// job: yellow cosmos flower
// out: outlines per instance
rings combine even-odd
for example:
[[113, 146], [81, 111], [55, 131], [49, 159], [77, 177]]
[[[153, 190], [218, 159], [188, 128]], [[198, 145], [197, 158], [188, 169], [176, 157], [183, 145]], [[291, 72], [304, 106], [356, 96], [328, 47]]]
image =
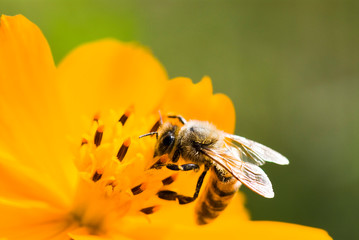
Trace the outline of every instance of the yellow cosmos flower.
[[187, 118], [210, 121], [225, 132], [234, 132], [234, 110], [231, 102], [225, 95], [213, 94], [210, 80], [206, 77], [196, 86], [187, 78], [178, 78], [168, 81], [165, 70], [148, 50], [133, 44], [127, 44], [112, 40], [105, 40], [81, 46], [66, 57], [58, 67], [54, 65], [49, 47], [40, 30], [23, 16], [8, 17], [2, 16], [0, 26], [0, 201], [0, 239], [184, 239], [214, 239], [226, 237], [233, 239], [331, 239], [324, 230], [277, 222], [251, 221], [243, 205], [243, 195], [238, 195], [226, 211], [212, 224], [197, 226], [193, 219], [193, 204], [180, 206], [174, 202], [167, 202], [156, 197], [158, 191], [165, 188], [191, 194], [196, 182], [195, 173], [175, 174], [167, 170], [146, 170], [151, 165], [155, 138], [138, 139], [139, 135], [149, 132], [159, 119], [159, 109], [163, 114], [172, 113], [180, 114]]

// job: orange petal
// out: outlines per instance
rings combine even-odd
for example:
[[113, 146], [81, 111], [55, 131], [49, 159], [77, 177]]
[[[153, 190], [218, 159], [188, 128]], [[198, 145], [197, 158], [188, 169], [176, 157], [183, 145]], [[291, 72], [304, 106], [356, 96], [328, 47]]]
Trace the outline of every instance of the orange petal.
[[61, 239], [65, 239], [64, 235], [67, 231], [66, 230], [69, 226], [62, 214], [44, 202], [39, 201], [19, 200], [7, 200], [0, 197], [0, 211], [2, 216], [7, 216], [0, 218], [0, 229], [1, 237], [7, 237], [10, 239]]
[[[166, 208], [162, 209], [149, 217], [151, 219], [151, 223], [160, 225], [165, 219], [172, 219], [170, 223], [172, 225], [180, 225], [191, 226], [197, 228], [198, 226], [195, 222], [195, 212], [194, 208], [197, 202], [186, 205], [175, 205], [170, 208]], [[231, 201], [229, 205], [219, 216], [211, 225], [216, 223], [216, 226], [220, 228], [226, 225], [231, 224], [232, 221], [239, 222], [245, 222], [250, 220], [248, 211], [244, 208], [244, 195], [238, 193]], [[177, 216], [174, 219], [173, 216]]]
[[1, 134], [0, 145], [0, 151], [10, 153], [20, 163], [37, 170], [39, 179], [46, 175], [56, 184], [57, 190], [66, 192], [69, 196], [76, 182], [75, 170], [66, 145], [66, 139], [60, 106], [55, 88], [55, 69], [50, 50], [46, 40], [37, 26], [22, 16], [9, 17], [2, 15], [0, 25], [0, 130]]
[[77, 240], [108, 240], [112, 238], [110, 238], [97, 236], [91, 235], [86, 234], [86, 235], [69, 234], [70, 239]]
[[[277, 222], [270, 222], [260, 221], [256, 222], [246, 221], [234, 221], [229, 224], [219, 227], [215, 223], [202, 226], [172, 225], [166, 227], [165, 223], [162, 225], [137, 225], [137, 227], [133, 227], [132, 231], [129, 230], [128, 235], [136, 239], [169, 239], [173, 240], [188, 239], [221, 239], [225, 238], [232, 239], [271, 240], [301, 240], [305, 239], [312, 240], [333, 240], [326, 231], [320, 229], [293, 224]], [[143, 231], [138, 231], [139, 228]]]
[[[318, 240], [329, 240], [331, 239], [327, 233], [323, 230], [315, 228], [293, 224], [280, 222], [266, 221], [250, 221], [249, 218], [246, 219], [241, 216], [241, 212], [245, 211], [243, 201], [241, 198], [233, 199], [227, 210], [215, 221], [213, 223], [203, 226], [203, 231], [211, 233], [215, 236], [219, 236], [219, 228], [225, 234], [224, 237], [235, 238], [235, 236], [245, 239], [251, 239], [282, 240], [290, 239], [297, 240], [309, 239]], [[200, 234], [202, 230], [201, 228], [199, 232], [194, 235]]]
[[225, 227], [219, 228], [214, 225], [203, 226], [195, 228], [191, 228], [181, 225], [174, 226], [166, 235], [163, 239], [214, 239], [221, 239], [225, 238], [232, 239], [271, 240], [301, 240], [305, 239], [312, 240], [330, 240], [332, 239], [324, 230], [308, 227], [293, 224], [274, 222], [235, 222]]
[[51, 179], [55, 186], [56, 191], [62, 191], [62, 194], [70, 196], [76, 181], [75, 169], [66, 146], [63, 122], [55, 87], [55, 68], [49, 47], [44, 37], [38, 27], [21, 15], [10, 17], [2, 15], [0, 25], [0, 130], [1, 134], [0, 143], [0, 151], [4, 154], [10, 153], [16, 160], [17, 164], [22, 164], [37, 171], [37, 177], [47, 181]]
[[[0, 128], [12, 127], [13, 121], [20, 124], [15, 128], [24, 135], [33, 129], [38, 133], [31, 136], [36, 139], [40, 134], [43, 139], [50, 135], [48, 127], [53, 127], [62, 122], [57, 119], [59, 118], [58, 109], [59, 105], [54, 94], [56, 94], [54, 78], [55, 76], [55, 68], [49, 47], [44, 37], [38, 27], [21, 15], [10, 17], [2, 15], [0, 23], [0, 112], [1, 116], [0, 121]], [[10, 131], [1, 131], [3, 140], [6, 136]], [[29, 137], [28, 141], [32, 140]]]
[[243, 231], [243, 238], [249, 238], [256, 239], [281, 240], [281, 239], [285, 240], [289, 239], [294, 240], [312, 239], [313, 240], [330, 240], [332, 239], [327, 232], [321, 229], [293, 224], [280, 222], [264, 221], [254, 221], [249, 224], [247, 229], [245, 224], [244, 227], [246, 230]]
[[109, 240], [113, 239], [120, 240], [129, 240], [132, 238], [128, 238], [120, 234], [106, 234], [106, 236], [96, 235], [92, 235], [90, 234], [88, 229], [86, 228], [79, 228], [70, 232], [68, 235], [71, 238], [69, 239], [80, 240]]
[[104, 109], [110, 109], [123, 111], [132, 105], [135, 106], [134, 112], [144, 112], [153, 111], [153, 107], [157, 105], [161, 97], [166, 86], [167, 75], [164, 69], [148, 50], [141, 47], [136, 44], [127, 43], [123, 43], [113, 40], [103, 40], [83, 45], [76, 49], [65, 58], [58, 68], [59, 86], [62, 96], [62, 100], [68, 112], [68, 116], [73, 118], [69, 120], [74, 124], [74, 131], [83, 132], [89, 128], [80, 121], [79, 116], [84, 116], [91, 119], [95, 113]]
[[[178, 206], [168, 209], [163, 208], [155, 214], [149, 216], [149, 220], [143, 219], [127, 219], [121, 224], [121, 228], [126, 234], [126, 235], [135, 239], [221, 239], [226, 238], [230, 239], [275, 240], [301, 240], [305, 239], [322, 240], [331, 240], [330, 236], [323, 230], [294, 224], [268, 221], [251, 221], [245, 208], [244, 209], [243, 195], [239, 193], [232, 201], [226, 210], [213, 222], [209, 224], [200, 226], [195, 224], [191, 217], [194, 218], [193, 204]], [[138, 231], [139, 228], [143, 231]]]
[[0, 182], [0, 194], [2, 197], [11, 199], [16, 198], [30, 199], [47, 202], [51, 206], [59, 208], [66, 208], [70, 203], [70, 198], [66, 192], [58, 190], [59, 186], [53, 181], [53, 177], [46, 172], [41, 173], [35, 169], [27, 167], [20, 163], [11, 155], [0, 152], [0, 175], [2, 180]]
[[120, 240], [131, 240], [131, 238], [128, 238], [124, 236], [119, 235], [108, 237], [104, 237], [86, 234], [87, 235], [75, 234], [69, 234], [70, 238], [70, 239], [77, 240], [115, 240], [113, 239]]
[[[174, 202], [172, 206], [166, 205], [154, 214], [148, 216], [148, 218], [133, 218], [129, 217], [124, 219], [124, 221], [119, 223], [121, 226], [121, 230], [129, 237], [135, 239], [170, 239], [178, 234], [178, 236], [174, 239], [214, 239], [211, 234], [208, 234], [202, 231], [206, 226], [200, 226], [195, 223], [194, 207], [195, 203], [184, 205], [180, 205]], [[237, 224], [231, 231], [231, 234], [238, 230], [242, 223], [250, 222], [248, 213], [243, 204], [244, 198], [242, 194], [238, 194], [232, 201], [228, 208], [211, 224], [207, 225], [210, 226], [209, 231], [213, 232], [214, 236], [218, 236], [228, 230], [227, 225]], [[232, 235], [232, 239], [237, 239], [236, 235]], [[139, 228], [143, 231], [138, 231]], [[201, 233], [203, 236], [200, 237]]]
[[188, 119], [195, 119], [204, 121], [208, 121], [214, 124], [217, 128], [229, 133], [233, 133], [235, 124], [235, 113], [233, 105], [230, 99], [226, 96], [222, 94], [213, 94], [211, 81], [209, 77], [205, 77], [197, 84], [193, 84], [191, 80], [187, 78], [176, 78], [170, 81], [163, 100], [162, 101], [161, 109], [163, 113], [179, 114]]

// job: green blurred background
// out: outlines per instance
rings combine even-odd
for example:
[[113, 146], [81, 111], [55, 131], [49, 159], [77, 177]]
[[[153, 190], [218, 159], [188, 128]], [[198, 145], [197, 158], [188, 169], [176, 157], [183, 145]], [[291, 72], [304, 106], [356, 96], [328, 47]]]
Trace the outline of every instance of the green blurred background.
[[268, 164], [264, 168], [272, 180], [277, 196], [271, 200], [265, 199], [247, 190], [247, 205], [254, 219], [277, 220], [324, 228], [336, 239], [359, 239], [359, 103], [359, 1], [290, 0], [274, 1], [263, 0], [239, 1], [160, 0], [156, 1], [66, 0], [0, 0], [0, 13], [11, 15], [22, 13], [40, 27], [50, 43], [56, 63], [60, 61], [70, 50], [82, 43], [106, 37], [112, 37], [127, 41], [137, 41], [149, 47], [167, 69], [170, 77], [187, 76], [198, 82], [204, 74], [212, 77], [215, 92], [225, 92], [235, 103], [237, 114], [237, 134], [253, 139], [277, 150], [287, 156], [291, 162], [290, 166], [281, 167]]

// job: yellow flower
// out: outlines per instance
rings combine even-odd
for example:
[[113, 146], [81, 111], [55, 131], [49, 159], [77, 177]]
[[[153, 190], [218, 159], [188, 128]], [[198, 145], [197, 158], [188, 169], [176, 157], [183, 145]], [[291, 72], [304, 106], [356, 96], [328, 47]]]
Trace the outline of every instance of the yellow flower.
[[[0, 25], [0, 186], [0, 239], [184, 239], [221, 238], [225, 237], [247, 239], [331, 239], [323, 230], [277, 222], [251, 221], [243, 205], [243, 195], [238, 195], [229, 207], [214, 223], [199, 227], [194, 222], [192, 203], [184, 206], [158, 199], [155, 193], [165, 188], [191, 194], [194, 189], [196, 173], [178, 174], [164, 170], [146, 170], [153, 162], [154, 138], [137, 139], [139, 135], [149, 132], [159, 119], [159, 110], [165, 115], [169, 113], [181, 114], [185, 117], [213, 122], [220, 129], [232, 133], [234, 129], [234, 110], [231, 102], [225, 95], [213, 94], [210, 80], [206, 77], [196, 86], [187, 78], [178, 78], [168, 81], [166, 72], [149, 51], [134, 44], [127, 44], [112, 40], [104, 40], [81, 46], [66, 57], [58, 67], [54, 65], [49, 47], [40, 30], [23, 16], [8, 17], [2, 15]], [[167, 186], [161, 181], [168, 177], [175, 181]]]

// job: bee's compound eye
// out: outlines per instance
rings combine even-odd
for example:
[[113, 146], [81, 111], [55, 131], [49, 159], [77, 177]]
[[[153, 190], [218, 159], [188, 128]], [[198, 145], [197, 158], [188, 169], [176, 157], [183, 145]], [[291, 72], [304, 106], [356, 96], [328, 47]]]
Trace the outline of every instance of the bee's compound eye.
[[175, 139], [173, 135], [171, 134], [167, 135], [167, 136], [163, 138], [162, 143], [164, 146], [169, 146], [173, 143]]

